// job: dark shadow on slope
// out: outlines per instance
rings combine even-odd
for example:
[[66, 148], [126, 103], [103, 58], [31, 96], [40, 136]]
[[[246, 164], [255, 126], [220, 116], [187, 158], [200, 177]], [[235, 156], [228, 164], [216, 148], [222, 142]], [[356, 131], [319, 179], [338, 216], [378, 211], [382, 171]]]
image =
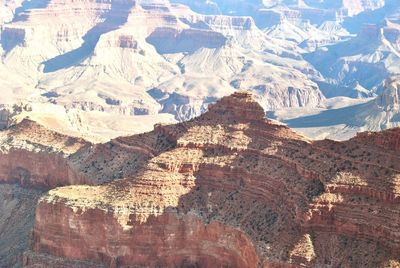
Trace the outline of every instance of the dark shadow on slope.
[[[165, 92], [158, 88], [153, 88], [147, 91], [147, 92], [153, 99], [159, 103], [162, 107], [160, 111], [162, 113], [169, 113], [174, 115], [175, 119], [181, 122], [189, 120], [198, 115], [196, 108], [190, 107], [190, 102], [189, 97], [181, 94], [175, 93], [177, 92], [169, 93]], [[203, 102], [200, 109], [203, 114], [207, 109], [208, 105], [217, 101], [216, 97], [209, 96], [209, 97], [202, 98]]]
[[92, 54], [98, 41], [103, 34], [113, 31], [117, 29], [126, 22], [131, 8], [133, 7], [134, 3], [120, 3], [113, 0], [110, 11], [104, 15], [106, 17], [105, 21], [97, 25], [87, 32], [87, 33], [83, 38], [84, 42], [80, 47], [51, 59], [43, 62], [44, 66], [44, 72], [46, 73], [58, 71], [58, 70], [71, 67], [82, 62]]
[[[15, 47], [24, 43], [25, 39], [25, 29], [22, 28], [4, 27], [2, 31], [1, 30], [0, 43], [1, 47], [3, 48], [6, 54], [11, 51]], [[30, 10], [35, 9], [43, 9], [48, 6], [49, 0], [33, 0], [29, 1], [25, 1], [21, 3], [23, 4], [15, 10], [15, 14], [13, 19], [11, 23], [21, 21], [26, 21], [28, 17]]]
[[181, 31], [171, 28], [163, 27], [158, 28], [145, 39], [150, 44], [154, 46], [159, 54], [189, 53], [190, 54], [201, 48], [208, 48], [212, 49], [221, 47], [225, 45], [227, 40], [225, 36], [220, 33], [208, 30], [196, 29], [186, 29]]
[[341, 108], [337, 109], [333, 109], [324, 111], [319, 114], [300, 117], [294, 119], [284, 120], [283, 122], [292, 128], [303, 128], [324, 127], [333, 126], [341, 124], [345, 124], [352, 127], [361, 127], [361, 124], [355, 120], [359, 112], [368, 109], [369, 102], [365, 104], [360, 104], [348, 107]]
[[210, 26], [206, 23], [204, 21], [192, 22], [185, 18], [180, 18], [180, 22], [181, 21], [186, 24], [190, 26], [191, 28], [196, 29], [211, 30]]
[[357, 36], [347, 41], [334, 45], [326, 46], [327, 50], [318, 50], [303, 55], [304, 59], [309, 62], [326, 78], [331, 78], [341, 87], [357, 82], [363, 87], [367, 89], [372, 89], [380, 85], [384, 79], [388, 78], [388, 71], [384, 63], [385, 59], [390, 56], [390, 52], [384, 51], [379, 63], [373, 63], [350, 60], [348, 58], [361, 55], [371, 55], [375, 53], [383, 43], [379, 33], [379, 28], [377, 27], [375, 32], [370, 33], [366, 32], [362, 32]]
[[0, 198], [1, 202], [0, 211], [0, 267], [22, 267], [22, 257], [23, 252], [29, 249], [30, 241], [30, 235], [33, 228], [35, 217], [35, 211], [38, 200], [42, 194], [42, 190], [23, 188], [19, 185], [7, 184], [0, 184]]
[[16, 8], [14, 17], [12, 21], [13, 22], [22, 21], [26, 21], [28, 17], [29, 10], [36, 9], [43, 9], [47, 8], [48, 4], [49, 4], [49, 0], [32, 0], [28, 1], [27, 0], [23, 1], [21, 6], [17, 8]]
[[377, 24], [381, 23], [386, 19], [393, 19], [399, 21], [400, 5], [398, 0], [387, 0], [384, 7], [371, 11], [362, 12], [358, 15], [353, 17], [349, 17], [344, 20], [344, 27], [351, 33], [358, 33], [365, 24]]
[[349, 85], [337, 85], [324, 81], [316, 81], [320, 90], [326, 98], [331, 98], [339, 96], [345, 96], [351, 98], [357, 99], [362, 98], [360, 99], [368, 98], [376, 96], [373, 92], [366, 90], [368, 89], [360, 88], [358, 87], [357, 83], [353, 83]]
[[0, 42], [2, 47], [6, 54], [16, 47], [16, 46], [21, 45], [24, 43], [25, 37], [25, 31], [24, 29], [4, 28], [1, 32]]

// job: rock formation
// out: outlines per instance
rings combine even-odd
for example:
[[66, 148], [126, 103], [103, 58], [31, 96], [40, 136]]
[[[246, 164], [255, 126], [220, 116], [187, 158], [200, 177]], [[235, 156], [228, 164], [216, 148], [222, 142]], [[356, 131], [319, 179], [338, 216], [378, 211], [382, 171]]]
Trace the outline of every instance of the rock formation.
[[392, 78], [387, 80], [385, 84], [385, 88], [381, 94], [376, 98], [375, 102], [377, 106], [381, 107], [384, 111], [389, 112], [387, 111], [392, 111], [394, 112], [399, 111], [400, 107], [399, 103], [400, 101], [400, 77], [394, 77]]
[[7, 128], [10, 126], [11, 112], [6, 108], [2, 108], [4, 109], [0, 109], [0, 130]]
[[90, 183], [89, 179], [87, 180], [75, 173], [71, 170], [67, 161], [68, 156], [87, 144], [84, 140], [70, 137], [50, 131], [32, 121], [25, 119], [20, 123], [5, 130], [0, 133], [0, 182], [5, 183], [18, 183], [25, 186], [30, 186], [46, 188], [53, 188], [57, 186], [66, 185], [73, 183]]
[[68, 162], [75, 172], [100, 181], [101, 185], [71, 185], [51, 190], [40, 199], [37, 207], [33, 237], [32, 251], [25, 252], [24, 267], [258, 267], [382, 267], [399, 265], [397, 257], [400, 249], [399, 223], [400, 175], [399, 129], [376, 133], [365, 133], [343, 143], [329, 140], [311, 141], [286, 127], [264, 118], [264, 112], [248, 92], [237, 92], [212, 105], [207, 113], [188, 122], [175, 125], [156, 125], [154, 131], [140, 135], [116, 139], [108, 143], [83, 147], [68, 158]]
[[[138, 115], [152, 117], [151, 122], [172, 122], [163, 118], [166, 113], [180, 121], [186, 120], [199, 115], [205, 111], [208, 105], [217, 99], [230, 94], [236, 89], [247, 89], [258, 93], [264, 108], [271, 109], [290, 106], [317, 106], [323, 97], [313, 79], [319, 76], [312, 66], [303, 60], [298, 51], [292, 46], [270, 38], [255, 25], [253, 18], [247, 17], [197, 14], [184, 5], [172, 4], [168, 1], [80, 1], [38, 0], [33, 3], [25, 0], [23, 5], [15, 10], [13, 18], [2, 23], [0, 33], [1, 54], [0, 73], [0, 86], [5, 89], [7, 98], [1, 100], [0, 105], [7, 100], [12, 103], [21, 101], [32, 104], [34, 110], [57, 110], [57, 116], [52, 112], [45, 116], [56, 120], [63, 117], [70, 118], [69, 111], [74, 110], [88, 118], [89, 132], [84, 138], [89, 139], [93, 133], [92, 126], [99, 126], [122, 115], [132, 117]], [[70, 135], [69, 127], [76, 133], [82, 133], [78, 124], [59, 123], [65, 129], [56, 129]], [[103, 126], [102, 132], [117, 130], [111, 138], [128, 133], [121, 133], [118, 124]], [[41, 120], [41, 113], [30, 112], [27, 116], [49, 127], [51, 123]], [[161, 91], [161, 97], [149, 93], [154, 91]], [[132, 118], [131, 123], [142, 119]], [[295, 88], [294, 94], [288, 87]], [[107, 116], [106, 120], [100, 119]]]
[[[380, 91], [382, 82], [390, 75], [399, 74], [399, 4], [397, 0], [304, 0], [194, 1], [190, 0], [150, 1], [119, 0], [105, 1], [75, 0], [2, 0], [0, 6], [0, 86], [3, 90], [0, 106], [6, 104], [27, 103], [33, 107], [25, 116], [49, 128], [67, 135], [77, 135], [94, 142], [103, 142], [122, 135], [131, 135], [151, 130], [153, 124], [188, 120], [205, 112], [210, 103], [237, 90], [251, 90], [265, 110], [272, 111], [288, 107], [320, 108], [326, 98], [345, 96], [353, 98], [369, 97]], [[122, 115], [126, 124], [114, 124]], [[358, 31], [363, 24], [364, 31]]]
[[[345, 98], [338, 100], [338, 107], [331, 110], [325, 110], [313, 111], [305, 115], [285, 119], [284, 116], [291, 116], [290, 111], [285, 115], [285, 111], [281, 111], [283, 115], [276, 113], [274, 118], [286, 123], [289, 126], [297, 129], [307, 136], [315, 139], [330, 138], [337, 140], [345, 140], [356, 136], [358, 132], [373, 131], [379, 131], [399, 127], [400, 125], [400, 118], [399, 105], [400, 101], [399, 97], [400, 81], [399, 76], [394, 76], [387, 79], [384, 83], [383, 88], [377, 97], [369, 100], [360, 101], [341, 106], [340, 104], [349, 100]], [[365, 93], [360, 85], [356, 85], [360, 91]], [[302, 111], [296, 111], [298, 114]]]
[[35, 210], [38, 200], [43, 193], [43, 190], [23, 188], [20, 186], [0, 183], [0, 188], [0, 267], [20, 267], [22, 263], [22, 253], [31, 247], [31, 235], [35, 217]]
[[391, 76], [399, 75], [400, 49], [398, 42], [400, 37], [399, 24], [387, 22], [388, 23], [370, 24], [364, 25], [358, 35], [347, 41], [331, 46], [317, 50], [315, 52], [305, 55], [305, 58], [315, 66], [331, 84], [346, 86], [350, 85], [356, 81], [363, 87], [373, 92], [379, 92], [385, 79]]
[[[173, 2], [182, 3], [189, 6], [194, 10], [198, 12], [202, 12], [208, 14], [229, 14], [253, 16], [261, 27], [266, 26], [265, 22], [272, 19], [266, 16], [261, 15], [276, 15], [272, 17], [300, 18], [308, 19], [315, 23], [320, 23], [321, 21], [332, 20], [342, 17], [353, 16], [365, 11], [369, 11], [378, 9], [384, 6], [387, 1], [383, 0], [294, 0], [274, 0], [252, 1], [238, 1], [234, 2], [227, 0], [220, 0], [208, 1], [206, 0], [193, 2], [189, 0], [173, 0]], [[272, 11], [277, 7], [282, 7], [283, 12], [277, 12]]]
[[[26, 119], [15, 125], [0, 131], [0, 251], [0, 267], [19, 267], [22, 263], [22, 253], [27, 250], [30, 244], [31, 234], [35, 216], [36, 205], [40, 196], [44, 193], [44, 189], [48, 189], [63, 185], [68, 185], [72, 183], [89, 183], [89, 180], [80, 180], [69, 167], [67, 161], [68, 156], [89, 143], [79, 139], [65, 136], [48, 130], [32, 121]], [[6, 115], [10, 113], [9, 109], [4, 109], [2, 115]]]

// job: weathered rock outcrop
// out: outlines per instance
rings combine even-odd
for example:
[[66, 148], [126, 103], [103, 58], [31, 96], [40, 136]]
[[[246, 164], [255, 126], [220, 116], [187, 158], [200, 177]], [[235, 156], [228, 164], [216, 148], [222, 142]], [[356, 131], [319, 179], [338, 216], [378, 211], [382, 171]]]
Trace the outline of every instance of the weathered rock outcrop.
[[[93, 145], [81, 139], [70, 137], [51, 131], [32, 121], [26, 119], [0, 132], [0, 197], [1, 201], [0, 212], [0, 267], [19, 267], [23, 262], [22, 253], [28, 249], [37, 202], [44, 189], [49, 189], [59, 186], [75, 184], [86, 184], [91, 185], [104, 183], [105, 179], [110, 180], [127, 175], [133, 175], [135, 170], [161, 150], [166, 150], [167, 143], [160, 142], [156, 144], [155, 140], [162, 141], [163, 137], [157, 138], [163, 133], [155, 131], [154, 137], [148, 134], [144, 139], [141, 135], [133, 137], [115, 139], [106, 145]], [[32, 258], [36, 261], [40, 261], [45, 267], [87, 267], [86, 262], [79, 262], [59, 260], [52, 258], [49, 263], [44, 264], [48, 259], [44, 256], [35, 254]], [[107, 172], [101, 172], [104, 168], [104, 160], [108, 163]], [[122, 161], [125, 166], [121, 166], [121, 157], [127, 161]], [[97, 161], [92, 161], [95, 157]]]
[[[51, 128], [51, 123], [65, 117], [57, 130], [67, 134], [79, 133], [89, 140], [93, 136], [109, 136], [102, 133], [115, 133], [111, 137], [142, 132], [129, 132], [120, 124], [112, 124], [114, 118], [123, 115], [135, 123], [143, 118], [132, 119], [132, 115], [149, 115], [150, 127], [155, 122], [171, 122], [172, 116], [179, 121], [188, 120], [204, 112], [208, 104], [239, 89], [253, 90], [262, 100], [262, 105], [270, 110], [291, 106], [296, 107], [316, 107], [325, 99], [315, 82], [319, 75], [312, 66], [303, 60], [298, 49], [289, 44], [270, 38], [258, 28], [251, 17], [197, 14], [184, 5], [172, 4], [168, 1], [133, 1], [49, 0], [32, 3], [28, 1], [15, 11], [14, 19], [0, 27], [0, 53], [4, 58], [0, 67], [0, 86], [6, 89], [6, 100], [12, 104], [20, 100], [31, 103], [34, 109], [25, 115]], [[80, 124], [68, 124], [71, 110], [76, 110], [87, 123], [83, 132]], [[161, 97], [147, 94], [155, 89], [163, 92]], [[41, 118], [45, 112], [49, 123]], [[37, 92], [31, 88], [40, 88]]]
[[0, 110], [0, 130], [2, 130], [8, 127], [9, 127], [11, 118], [10, 119], [11, 113], [7, 108], [3, 107], [1, 107]]
[[[73, 260], [76, 268], [85, 261], [87, 267], [124, 267], [128, 266], [153, 267], [282, 267], [310, 266], [315, 267], [381, 267], [395, 264], [400, 249], [399, 222], [399, 194], [398, 179], [400, 174], [399, 153], [397, 149], [388, 151], [380, 142], [369, 143], [370, 137], [360, 136], [346, 142], [322, 141], [310, 141], [286, 127], [265, 119], [263, 109], [245, 92], [239, 92], [220, 100], [198, 119], [176, 125], [157, 126], [153, 132], [131, 137], [121, 138], [105, 144], [83, 149], [70, 157], [76, 170], [85, 170], [88, 177], [98, 177], [104, 184], [96, 186], [67, 186], [52, 190], [40, 199], [36, 212], [36, 220], [33, 236], [33, 250], [24, 256], [24, 267], [39, 265], [58, 267]], [[370, 135], [386, 137], [396, 130]]]
[[16, 185], [0, 184], [0, 263], [0, 267], [20, 267], [22, 263], [21, 259], [22, 253], [28, 249], [31, 242], [30, 240], [35, 217], [35, 209], [38, 200], [43, 193], [42, 191], [35, 189], [27, 189]]
[[[66, 136], [49, 130], [25, 118], [22, 122], [0, 133], [0, 183], [17, 183], [24, 186], [30, 186], [49, 189], [65, 185], [82, 184], [95, 185], [110, 181], [114, 179], [133, 175], [149, 159], [173, 146], [160, 128], [146, 135], [141, 134], [133, 137], [122, 137], [112, 140], [106, 144], [92, 144], [82, 139]], [[107, 168], [103, 165], [107, 163]]]
[[[400, 108], [399, 101], [400, 103], [400, 76], [399, 76], [387, 79], [385, 83], [385, 87], [382, 93], [376, 98], [375, 103], [375, 104], [383, 110], [387, 112], [389, 111], [398, 112]], [[400, 38], [400, 33], [399, 36]]]
[[0, 183], [18, 183], [24, 186], [29, 186], [45, 188], [52, 188], [63, 185], [87, 183], [92, 184], [90, 180], [78, 174], [71, 169], [68, 163], [67, 158], [81, 148], [90, 144], [81, 139], [69, 137], [55, 132], [50, 131], [32, 121], [25, 119], [20, 123], [5, 130], [0, 133]]

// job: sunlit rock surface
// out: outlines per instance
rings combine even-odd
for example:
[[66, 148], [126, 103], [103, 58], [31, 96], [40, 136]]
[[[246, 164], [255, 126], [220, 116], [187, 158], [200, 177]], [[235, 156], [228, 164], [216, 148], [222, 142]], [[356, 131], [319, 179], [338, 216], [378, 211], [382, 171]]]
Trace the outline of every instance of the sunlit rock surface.
[[[84, 264], [88, 267], [122, 267], [126, 266], [163, 267], [209, 266], [248, 267], [295, 267], [299, 265], [314, 267], [326, 266], [379, 267], [396, 264], [399, 242], [397, 217], [399, 200], [398, 129], [377, 133], [365, 133], [345, 142], [308, 140], [287, 127], [264, 118], [264, 110], [252, 98], [248, 92], [238, 92], [217, 102], [203, 115], [186, 123], [166, 126], [158, 125], [153, 132], [115, 140], [109, 143], [81, 149], [70, 157], [77, 171], [80, 167], [90, 177], [108, 177], [108, 183], [96, 186], [83, 185], [69, 186], [53, 189], [40, 198], [36, 213], [32, 250], [24, 255], [24, 267], [60, 265], [73, 262], [78, 267]], [[111, 176], [120, 173], [120, 179]]]

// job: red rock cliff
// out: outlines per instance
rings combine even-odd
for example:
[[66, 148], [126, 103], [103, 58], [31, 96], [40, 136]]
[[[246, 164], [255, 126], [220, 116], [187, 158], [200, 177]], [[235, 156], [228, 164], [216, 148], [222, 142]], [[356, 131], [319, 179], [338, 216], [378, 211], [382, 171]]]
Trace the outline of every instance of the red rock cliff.
[[30, 186], [46, 188], [52, 188], [63, 185], [89, 183], [91, 181], [77, 174], [71, 169], [68, 163], [68, 156], [80, 149], [88, 143], [80, 139], [65, 136], [48, 130], [32, 121], [26, 119], [7, 130], [0, 132], [0, 142], [1, 146], [0, 153], [0, 182], [5, 183], [18, 183], [24, 186]]
[[[100, 265], [111, 267], [141, 266], [148, 267], [285, 267], [307, 266], [312, 267], [382, 267], [395, 264], [400, 249], [398, 180], [400, 171], [399, 152], [383, 150], [379, 143], [368, 143], [369, 138], [358, 137], [343, 143], [326, 140], [312, 142], [289, 129], [265, 119], [263, 109], [245, 92], [238, 92], [217, 102], [204, 115], [189, 122], [168, 126], [157, 126], [153, 132], [136, 136], [117, 139], [109, 143], [81, 150], [69, 158], [75, 169], [103, 182], [102, 186], [68, 186], [52, 190], [39, 200], [33, 237], [33, 252], [27, 253], [24, 260], [25, 267], [45, 266], [57, 267], [72, 260], [93, 263], [85, 267]], [[375, 135], [392, 136], [390, 131]]]

